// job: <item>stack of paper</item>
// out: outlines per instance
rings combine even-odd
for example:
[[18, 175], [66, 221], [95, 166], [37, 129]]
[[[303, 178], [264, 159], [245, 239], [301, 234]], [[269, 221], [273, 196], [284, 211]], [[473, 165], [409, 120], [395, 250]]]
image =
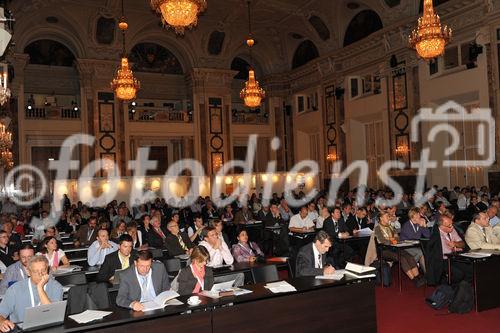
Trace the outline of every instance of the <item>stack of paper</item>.
[[297, 291], [295, 287], [285, 281], [280, 281], [276, 282], [265, 284], [265, 288], [269, 289], [271, 292], [275, 293], [279, 293], [292, 292]]
[[87, 310], [79, 314], [71, 315], [68, 317], [76, 321], [77, 323], [82, 324], [90, 322], [95, 320], [99, 320], [108, 315], [112, 313], [112, 312], [105, 311], [91, 310]]
[[332, 280], [340, 281], [344, 276], [345, 270], [337, 270], [333, 273], [335, 274], [327, 275], [323, 275], [314, 277], [317, 279]]
[[142, 303], [144, 307], [144, 311], [150, 311], [154, 310], [161, 309], [168, 305], [183, 305], [183, 303], [175, 299], [176, 297], [180, 296], [179, 294], [174, 291], [170, 290], [168, 290], [163, 292], [156, 296], [153, 300]]
[[376, 268], [368, 266], [365, 266], [348, 262], [345, 268], [345, 274], [352, 277], [359, 278], [369, 278], [376, 277]]

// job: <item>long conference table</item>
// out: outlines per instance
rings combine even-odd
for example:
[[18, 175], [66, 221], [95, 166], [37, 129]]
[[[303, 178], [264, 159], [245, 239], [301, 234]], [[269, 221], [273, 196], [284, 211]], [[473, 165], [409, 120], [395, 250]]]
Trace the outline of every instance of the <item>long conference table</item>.
[[296, 288], [297, 292], [274, 294], [265, 288], [263, 284], [247, 285], [243, 287], [254, 292], [237, 297], [232, 296], [216, 299], [200, 296], [202, 302], [196, 306], [189, 306], [187, 302], [188, 296], [182, 296], [177, 299], [185, 304], [144, 313], [116, 307], [112, 304], [112, 314], [100, 320], [85, 324], [79, 324], [66, 317], [64, 324], [38, 331], [42, 333], [91, 332], [111, 333], [116, 332], [122, 333], [126, 330], [130, 332], [145, 332], [152, 333], [169, 331], [178, 333], [193, 332], [211, 332], [215, 333], [232, 332], [244, 333], [257, 332], [277, 332], [281, 331], [302, 333], [307, 332], [362, 332], [372, 333], [377, 331], [375, 300], [375, 281], [366, 279], [362, 280], [345, 277], [340, 281], [320, 280], [313, 277], [303, 277], [286, 280]]

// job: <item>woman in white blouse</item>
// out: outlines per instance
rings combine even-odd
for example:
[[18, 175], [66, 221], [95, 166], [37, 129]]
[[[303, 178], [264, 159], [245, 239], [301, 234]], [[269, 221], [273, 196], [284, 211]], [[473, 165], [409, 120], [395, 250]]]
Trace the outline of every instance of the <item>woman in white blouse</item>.
[[44, 239], [42, 243], [42, 247], [41, 254], [45, 256], [48, 259], [51, 270], [54, 271], [58, 269], [58, 267], [66, 267], [70, 266], [69, 260], [67, 258], [63, 250], [58, 249], [57, 242], [55, 237], [49, 236]]

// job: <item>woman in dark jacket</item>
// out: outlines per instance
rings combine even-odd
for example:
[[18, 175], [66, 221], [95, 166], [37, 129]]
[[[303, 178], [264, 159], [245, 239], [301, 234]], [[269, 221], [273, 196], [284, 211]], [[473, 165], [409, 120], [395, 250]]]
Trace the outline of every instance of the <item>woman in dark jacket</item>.
[[202, 246], [194, 247], [190, 256], [191, 264], [180, 271], [177, 278], [178, 286], [178, 293], [181, 295], [186, 295], [197, 294], [204, 290], [211, 290], [214, 282], [213, 272], [211, 268], [206, 266], [206, 264], [209, 260], [210, 256], [208, 250]]

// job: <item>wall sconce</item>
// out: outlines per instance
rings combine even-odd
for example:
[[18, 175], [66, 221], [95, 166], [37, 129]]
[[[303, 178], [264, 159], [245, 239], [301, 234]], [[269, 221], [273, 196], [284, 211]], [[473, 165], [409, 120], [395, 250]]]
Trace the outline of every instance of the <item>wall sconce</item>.
[[399, 156], [403, 157], [409, 154], [409, 149], [408, 145], [404, 144], [401, 144], [397, 146], [395, 150], [396, 155]]
[[327, 160], [327, 161], [331, 162], [335, 162], [337, 159], [337, 158], [336, 154], [332, 153], [331, 153], [329, 154], [328, 154], [326, 158]]
[[212, 172], [215, 173], [222, 167], [223, 163], [223, 153], [217, 152], [216, 153], [212, 153]]

